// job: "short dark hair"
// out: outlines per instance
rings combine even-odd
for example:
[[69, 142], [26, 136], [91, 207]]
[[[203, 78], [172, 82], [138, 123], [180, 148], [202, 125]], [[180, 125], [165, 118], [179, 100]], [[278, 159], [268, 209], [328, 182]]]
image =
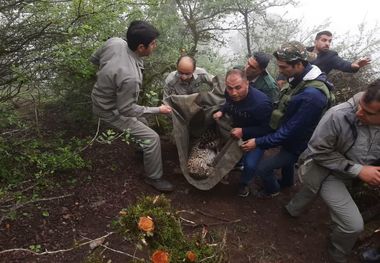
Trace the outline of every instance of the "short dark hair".
[[255, 59], [259, 66], [262, 71], [266, 71], [265, 70], [271, 58], [272, 57], [268, 54], [263, 52], [258, 51], [260, 52], [254, 52], [252, 56], [252, 58], [254, 58]]
[[332, 37], [332, 33], [329, 31], [325, 30], [325, 31], [318, 32], [316, 35], [315, 40], [318, 40], [322, 35], [326, 35], [327, 36]]
[[132, 51], [136, 51], [138, 46], [142, 43], [146, 49], [147, 48], [151, 42], [155, 40], [159, 35], [159, 33], [157, 29], [153, 26], [145, 21], [136, 20], [131, 22], [126, 34], [126, 39], [129, 47]]
[[233, 68], [229, 70], [228, 70], [226, 74], [225, 79], [227, 80], [228, 77], [233, 74], [238, 74], [243, 80], [247, 80], [247, 78], [246, 73], [244, 69], [237, 68]]
[[178, 59], [176, 63], [177, 68], [178, 66], [178, 65], [182, 59], [186, 57], [190, 59], [192, 62], [194, 71], [196, 68], [196, 62], [195, 58], [189, 55], [181, 55]]
[[363, 99], [364, 103], [368, 104], [374, 101], [379, 102], [380, 102], [380, 79], [376, 79], [376, 80], [369, 84], [365, 93], [363, 96]]

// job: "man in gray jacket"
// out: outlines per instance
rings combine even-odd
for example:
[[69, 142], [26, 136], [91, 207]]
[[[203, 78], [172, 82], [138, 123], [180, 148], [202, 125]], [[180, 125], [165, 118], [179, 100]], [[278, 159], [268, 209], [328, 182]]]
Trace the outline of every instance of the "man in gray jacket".
[[143, 118], [145, 114], [156, 114], [160, 113], [165, 114], [171, 113], [171, 107], [166, 105], [162, 105], [158, 107], [147, 107], [138, 105], [137, 102], [143, 79], [143, 57], [150, 55], [157, 46], [156, 39], [160, 33], [153, 26], [146, 22], [142, 21], [133, 21], [129, 26], [126, 37], [127, 41], [121, 38], [111, 38], [91, 56], [91, 62], [99, 67], [97, 74], [97, 81], [92, 91], [93, 112], [102, 120], [121, 131], [128, 130], [133, 137], [139, 140], [148, 142], [142, 146], [143, 150], [145, 172], [147, 176], [145, 182], [161, 192], [168, 192], [173, 190], [172, 184], [162, 178], [162, 167], [161, 148], [159, 135], [155, 131], [148, 127], [145, 118]]
[[357, 94], [347, 102], [338, 105], [330, 109], [320, 121], [311, 138], [307, 148], [300, 158], [303, 163], [300, 168], [300, 174], [304, 184], [301, 190], [289, 203], [286, 207], [288, 213], [293, 216], [299, 216], [305, 207], [319, 194], [327, 205], [330, 211], [330, 215], [334, 225], [329, 241], [329, 253], [335, 262], [345, 262], [364, 226], [362, 217], [356, 205], [347, 189], [352, 180], [357, 178], [371, 185], [380, 186], [380, 166], [373, 165], [380, 157], [380, 78], [369, 85], [365, 92]]

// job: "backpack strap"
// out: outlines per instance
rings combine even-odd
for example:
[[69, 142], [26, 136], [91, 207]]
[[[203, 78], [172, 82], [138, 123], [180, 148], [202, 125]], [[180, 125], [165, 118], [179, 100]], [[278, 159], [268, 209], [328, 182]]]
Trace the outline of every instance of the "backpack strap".
[[322, 91], [328, 99], [328, 103], [324, 109], [323, 113], [335, 103], [335, 97], [326, 85], [325, 83], [319, 80], [302, 80], [297, 86], [293, 87], [290, 85], [282, 90], [281, 91], [278, 105], [276, 109], [272, 113], [270, 123], [270, 127], [275, 130], [279, 128], [282, 122], [287, 109], [288, 104], [292, 97], [293, 96], [301, 92], [304, 88], [309, 87], [313, 87], [318, 89]]

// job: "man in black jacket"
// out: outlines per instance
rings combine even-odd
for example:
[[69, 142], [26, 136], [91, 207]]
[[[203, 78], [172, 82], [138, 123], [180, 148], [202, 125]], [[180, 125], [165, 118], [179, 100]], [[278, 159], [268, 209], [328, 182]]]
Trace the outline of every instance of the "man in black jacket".
[[321, 71], [327, 74], [333, 69], [345, 72], [355, 73], [361, 68], [371, 63], [371, 59], [368, 57], [362, 57], [355, 61], [351, 62], [345, 60], [340, 57], [336, 51], [330, 50], [330, 46], [332, 41], [332, 33], [329, 31], [322, 31], [317, 34], [314, 43], [315, 44], [313, 47], [309, 47], [307, 51], [312, 52], [317, 54], [316, 59], [310, 61], [310, 63], [319, 67]]

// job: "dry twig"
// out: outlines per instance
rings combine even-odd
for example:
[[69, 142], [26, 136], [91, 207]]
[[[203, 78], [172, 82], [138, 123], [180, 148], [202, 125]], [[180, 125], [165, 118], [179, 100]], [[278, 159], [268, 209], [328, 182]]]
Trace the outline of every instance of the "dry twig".
[[53, 251], [49, 251], [47, 250], [44, 252], [39, 253], [29, 249], [19, 248], [8, 249], [6, 250], [0, 251], [0, 254], [10, 253], [17, 252], [25, 252], [33, 254], [39, 256], [45, 255], [49, 255], [61, 253], [68, 252], [72, 250], [86, 245], [99, 240], [104, 239], [113, 234], [114, 234], [114, 232], [110, 232], [103, 236], [92, 240], [86, 241], [88, 242], [81, 243], [71, 248], [58, 250]]
[[[99, 246], [105, 248], [103, 249], [109, 250], [113, 252], [127, 256], [136, 260], [143, 261], [145, 260], [141, 258], [139, 258], [126, 252], [114, 249], [108, 246], [103, 244], [99, 244]], [[94, 240], [92, 240], [86, 237], [82, 236], [83, 240], [84, 239], [90, 240], [88, 241], [91, 242], [96, 241]], [[102, 237], [97, 239], [96, 240], [101, 240], [99, 239], [104, 238], [106, 237]]]
[[[73, 195], [74, 194], [70, 194], [66, 195], [60, 196], [55, 197], [45, 198], [33, 200], [28, 201], [24, 203], [16, 204], [9, 209], [8, 212], [9, 213], [15, 211], [20, 208], [30, 204], [33, 203], [39, 202], [48, 201], [65, 198]], [[7, 213], [5, 213], [0, 219], [0, 224], [3, 222], [7, 215]]]
[[79, 150], [79, 152], [82, 152], [90, 146], [91, 146], [98, 136], [100, 130], [100, 126], [101, 120], [102, 119], [98, 118], [97, 129], [95, 134], [89, 143], [87, 143], [84, 147]]
[[208, 217], [217, 219], [223, 221], [227, 222], [231, 222], [231, 220], [225, 218], [219, 217], [215, 215], [209, 214], [205, 212], [198, 209], [196, 209], [197, 212], [203, 215]]

